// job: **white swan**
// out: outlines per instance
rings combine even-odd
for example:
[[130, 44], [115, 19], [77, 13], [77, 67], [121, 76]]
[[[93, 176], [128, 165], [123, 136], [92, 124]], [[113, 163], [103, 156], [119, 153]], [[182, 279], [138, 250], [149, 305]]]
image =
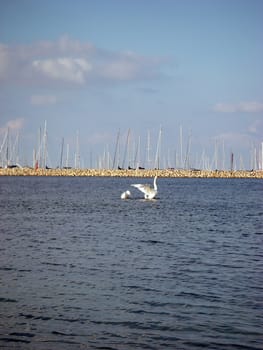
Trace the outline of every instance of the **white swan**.
[[131, 194], [132, 193], [128, 190], [124, 192], [121, 194], [121, 199], [126, 199], [130, 198]]
[[156, 185], [157, 176], [154, 177], [153, 188], [149, 185], [143, 184], [132, 184], [131, 186], [135, 187], [140, 190], [140, 191], [144, 193], [144, 198], [147, 199], [154, 199], [157, 194], [157, 183]]

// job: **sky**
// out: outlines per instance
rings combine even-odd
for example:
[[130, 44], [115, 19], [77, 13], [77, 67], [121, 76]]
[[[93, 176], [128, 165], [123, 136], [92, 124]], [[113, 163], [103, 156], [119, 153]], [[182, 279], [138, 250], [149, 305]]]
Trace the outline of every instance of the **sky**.
[[[43, 153], [43, 144], [45, 139], [49, 166], [56, 167], [67, 160], [70, 166], [95, 167], [110, 166], [114, 164], [151, 167], [156, 166], [157, 152], [161, 167], [181, 167], [186, 166], [195, 167], [230, 168], [230, 153], [234, 154], [236, 167], [249, 169], [260, 165], [263, 136], [263, 1], [259, 0], [47, 0], [0, 0], [0, 158], [5, 158], [6, 134], [9, 129], [9, 143], [13, 159], [25, 164], [32, 165], [34, 153], [36, 157]], [[44, 138], [45, 124], [47, 133]]]

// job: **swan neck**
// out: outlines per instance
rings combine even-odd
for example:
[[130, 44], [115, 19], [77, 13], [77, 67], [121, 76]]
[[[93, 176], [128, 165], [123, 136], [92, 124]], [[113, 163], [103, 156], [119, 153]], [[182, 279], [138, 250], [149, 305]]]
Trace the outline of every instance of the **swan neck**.
[[155, 177], [154, 179], [154, 183], [153, 186], [154, 184], [154, 189], [157, 190], [157, 184], [156, 183], [157, 177]]

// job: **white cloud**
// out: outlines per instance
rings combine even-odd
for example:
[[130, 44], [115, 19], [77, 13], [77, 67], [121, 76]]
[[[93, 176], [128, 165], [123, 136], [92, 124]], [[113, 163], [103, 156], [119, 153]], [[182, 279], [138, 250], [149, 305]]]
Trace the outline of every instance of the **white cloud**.
[[101, 75], [105, 78], [116, 80], [124, 81], [125, 80], [132, 80], [136, 78], [138, 74], [140, 68], [138, 64], [135, 62], [130, 62], [122, 60], [119, 61], [114, 61], [104, 65], [103, 69], [102, 70]]
[[263, 103], [259, 102], [252, 101], [248, 102], [242, 102], [235, 104], [219, 103], [214, 106], [214, 111], [224, 113], [234, 113], [238, 112], [249, 113], [256, 113], [263, 112]]
[[19, 118], [11, 120], [10, 120], [6, 123], [6, 127], [10, 128], [12, 130], [19, 130], [23, 127], [24, 123], [24, 118]]
[[215, 109], [213, 110], [217, 112], [228, 113], [232, 113], [236, 112], [236, 107], [235, 105], [220, 103], [219, 103], [215, 105], [213, 109]]
[[244, 112], [248, 112], [253, 113], [263, 112], [263, 103], [257, 102], [242, 102], [244, 103], [240, 103], [240, 111]]
[[142, 56], [133, 52], [114, 52], [96, 47], [88, 42], [81, 42], [64, 36], [55, 41], [45, 41], [37, 42], [31, 45], [0, 45], [0, 84], [7, 80], [11, 84], [15, 84], [20, 83], [34, 85], [43, 85], [64, 84], [79, 85], [108, 82], [127, 82], [135, 80], [148, 79], [152, 79], [160, 74], [160, 67], [163, 61], [158, 58]]
[[129, 52], [123, 52], [117, 53], [110, 59], [103, 62], [103, 64], [99, 64], [98, 71], [101, 76], [106, 79], [117, 81], [128, 81], [146, 79], [150, 79], [154, 77], [157, 72], [157, 68], [161, 63], [161, 61], [157, 59], [142, 56], [135, 53]]
[[92, 70], [92, 65], [86, 60], [82, 58], [70, 58], [64, 57], [62, 58], [52, 59], [36, 60], [32, 62], [33, 68], [38, 72], [42, 74], [46, 77], [51, 79], [58, 80], [80, 84], [85, 83], [85, 79], [88, 72]]
[[18, 119], [13, 119], [6, 122], [0, 129], [0, 133], [3, 133], [7, 131], [8, 128], [11, 131], [18, 131], [22, 129], [24, 125], [25, 119], [23, 118], [16, 118]]
[[31, 98], [31, 104], [34, 105], [52, 105], [56, 104], [57, 100], [56, 96], [50, 95], [32, 95]]

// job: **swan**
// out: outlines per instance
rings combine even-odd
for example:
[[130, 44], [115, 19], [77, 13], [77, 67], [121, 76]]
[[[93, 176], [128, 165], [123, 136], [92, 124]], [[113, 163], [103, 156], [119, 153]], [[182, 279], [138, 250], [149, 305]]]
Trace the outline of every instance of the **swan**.
[[154, 177], [153, 187], [149, 186], [151, 185], [141, 184], [132, 184], [131, 186], [135, 187], [140, 190], [140, 191], [144, 193], [144, 198], [149, 200], [155, 198], [155, 197], [157, 194], [157, 183], [156, 185], [157, 176]]
[[131, 194], [132, 193], [128, 190], [124, 192], [121, 194], [121, 199], [126, 199], [130, 198]]

